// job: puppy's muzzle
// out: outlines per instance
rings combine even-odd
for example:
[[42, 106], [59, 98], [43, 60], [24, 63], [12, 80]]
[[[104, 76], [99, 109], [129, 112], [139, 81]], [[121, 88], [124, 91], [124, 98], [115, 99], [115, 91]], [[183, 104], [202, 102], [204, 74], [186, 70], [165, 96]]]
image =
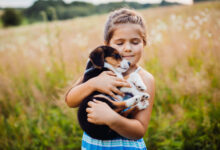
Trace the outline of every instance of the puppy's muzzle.
[[131, 63], [125, 59], [123, 59], [120, 63], [120, 68], [119, 66], [116, 70], [121, 73], [126, 72], [129, 68]]

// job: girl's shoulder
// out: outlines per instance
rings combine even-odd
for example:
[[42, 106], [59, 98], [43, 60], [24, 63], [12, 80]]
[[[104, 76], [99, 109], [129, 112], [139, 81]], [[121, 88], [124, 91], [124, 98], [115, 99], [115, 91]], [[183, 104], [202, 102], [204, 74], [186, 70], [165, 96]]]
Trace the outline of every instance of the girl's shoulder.
[[154, 77], [150, 72], [143, 68], [139, 66], [136, 71], [140, 74], [138, 75], [140, 75], [145, 78], [149, 78], [149, 80], [154, 80]]
[[141, 66], [138, 72], [138, 73], [141, 77], [144, 82], [148, 84], [154, 85], [155, 84], [155, 80], [153, 75], [149, 72], [143, 68]]

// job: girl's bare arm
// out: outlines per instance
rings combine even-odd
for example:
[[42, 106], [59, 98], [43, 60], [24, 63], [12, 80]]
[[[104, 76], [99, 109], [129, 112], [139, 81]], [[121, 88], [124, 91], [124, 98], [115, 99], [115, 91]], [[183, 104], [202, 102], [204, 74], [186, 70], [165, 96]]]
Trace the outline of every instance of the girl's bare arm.
[[[145, 109], [138, 112], [134, 117], [134, 119], [129, 119], [124, 117], [120, 115], [114, 111], [105, 103], [97, 101], [93, 102], [89, 102], [89, 106], [94, 109], [87, 109], [89, 113], [88, 116], [88, 121], [89, 121], [96, 124], [105, 124], [109, 126], [112, 129], [121, 135], [128, 138], [129, 139], [139, 139], [145, 135], [149, 122], [151, 114], [154, 101], [155, 89], [155, 85], [153, 76], [146, 72], [142, 71], [141, 70], [140, 74], [142, 77], [144, 82], [147, 86], [148, 87], [147, 91], [150, 95], [149, 104], [148, 108]], [[106, 114], [104, 115], [99, 115], [101, 114]], [[105, 112], [102, 111], [104, 110]]]
[[120, 87], [124, 86], [127, 87], [131, 86], [127, 83], [127, 81], [117, 78], [113, 72], [109, 71], [104, 71], [98, 76], [91, 79], [86, 82], [82, 83], [83, 78], [82, 77], [75, 83], [71, 89], [67, 92], [65, 100], [68, 106], [71, 107], [78, 107], [83, 99], [84, 99], [95, 91], [99, 91], [99, 92], [107, 94], [117, 99], [118, 99], [114, 93], [113, 92], [122, 96], [124, 94], [115, 87]]
[[117, 119], [113, 122], [110, 122], [109, 126], [114, 130], [120, 134], [126, 137], [133, 139], [138, 139], [144, 136], [147, 130], [148, 125], [149, 123], [153, 105], [154, 101], [155, 89], [155, 82], [153, 76], [148, 73], [142, 71], [142, 76], [145, 83], [148, 88], [147, 91], [150, 94], [149, 105], [146, 109], [140, 111], [135, 115], [134, 119], [128, 119], [122, 116], [118, 115]]
[[82, 100], [94, 91], [94, 90], [90, 83], [88, 82], [82, 83], [83, 78], [81, 76], [81, 78], [76, 81], [76, 82], [73, 86], [66, 94], [65, 100], [68, 106], [71, 107], [78, 107], [81, 102], [81, 100]]

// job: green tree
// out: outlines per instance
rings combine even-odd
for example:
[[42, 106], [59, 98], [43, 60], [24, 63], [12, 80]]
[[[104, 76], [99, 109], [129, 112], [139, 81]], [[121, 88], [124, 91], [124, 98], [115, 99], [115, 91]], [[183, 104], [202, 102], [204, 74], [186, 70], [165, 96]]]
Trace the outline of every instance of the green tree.
[[22, 21], [22, 17], [21, 13], [20, 13], [17, 11], [13, 9], [9, 8], [7, 9], [5, 9], [1, 19], [2, 19], [3, 25], [3, 26], [7, 27], [8, 26], [15, 26], [20, 25]]
[[56, 20], [57, 20], [56, 9], [55, 11], [54, 7], [49, 6], [46, 11], [47, 13], [47, 20], [51, 21]]

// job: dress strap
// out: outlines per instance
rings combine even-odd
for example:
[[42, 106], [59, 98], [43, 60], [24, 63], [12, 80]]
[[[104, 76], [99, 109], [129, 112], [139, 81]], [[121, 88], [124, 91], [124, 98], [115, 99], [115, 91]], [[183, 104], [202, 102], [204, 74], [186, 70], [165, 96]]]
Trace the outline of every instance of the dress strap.
[[137, 66], [139, 67], [133, 72], [137, 73], [141, 68], [141, 66]]

